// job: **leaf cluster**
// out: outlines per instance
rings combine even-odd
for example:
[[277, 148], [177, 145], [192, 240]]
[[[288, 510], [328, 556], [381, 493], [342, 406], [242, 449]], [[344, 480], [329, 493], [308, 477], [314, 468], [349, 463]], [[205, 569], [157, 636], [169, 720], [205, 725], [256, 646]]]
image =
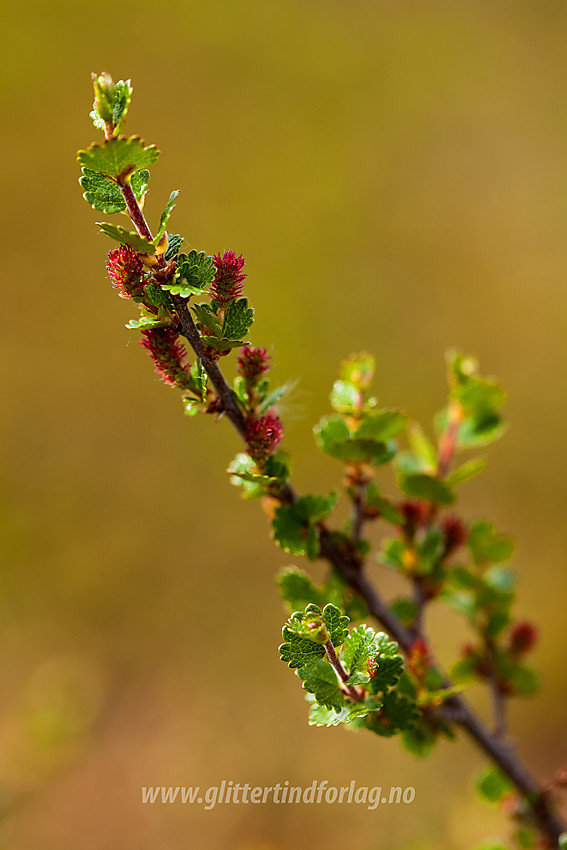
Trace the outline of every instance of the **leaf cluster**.
[[[347, 723], [356, 727], [363, 726], [383, 736], [388, 736], [414, 728], [419, 718], [419, 711], [414, 700], [397, 689], [405, 665], [398, 645], [383, 633], [377, 633], [366, 625], [357, 626], [349, 632], [346, 627], [349, 620], [334, 604], [328, 603], [322, 608], [310, 602], [302, 612], [297, 611], [292, 614], [283, 629], [284, 642], [280, 647], [280, 658], [296, 672], [309, 696], [311, 725], [332, 726]], [[281, 582], [289, 596], [298, 589], [300, 576], [288, 572]], [[325, 645], [329, 641], [333, 644], [346, 681], [340, 678]]]

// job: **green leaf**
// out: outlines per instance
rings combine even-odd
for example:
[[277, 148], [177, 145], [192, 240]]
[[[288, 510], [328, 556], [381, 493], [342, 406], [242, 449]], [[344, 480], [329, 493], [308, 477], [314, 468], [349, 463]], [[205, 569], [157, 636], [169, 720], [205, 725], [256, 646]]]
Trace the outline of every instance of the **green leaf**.
[[151, 313], [147, 315], [143, 315], [138, 319], [132, 319], [126, 324], [126, 328], [130, 329], [139, 330], [166, 327], [170, 325], [170, 318], [160, 318]]
[[289, 453], [281, 449], [269, 457], [264, 463], [264, 470], [266, 474], [276, 479], [279, 483], [284, 484], [289, 479], [291, 472], [291, 459]]
[[486, 624], [486, 635], [494, 640], [502, 634], [510, 624], [511, 618], [510, 614], [508, 610], [489, 612]]
[[509, 670], [505, 670], [505, 674], [507, 681], [511, 684], [518, 695], [526, 697], [532, 696], [539, 690], [540, 684], [540, 680], [537, 671], [530, 667], [523, 665], [515, 665]]
[[309, 715], [309, 725], [329, 727], [351, 722], [378, 710], [381, 706], [381, 702], [375, 699], [362, 701], [357, 703], [349, 703], [339, 710], [335, 708], [329, 709], [317, 703], [312, 696], [307, 698], [312, 702]]
[[324, 452], [331, 454], [335, 447], [339, 447], [351, 438], [350, 430], [346, 422], [342, 416], [338, 415], [333, 415], [322, 419], [317, 427], [315, 425], [315, 431], [317, 443]]
[[222, 338], [220, 339], [213, 336], [202, 336], [201, 340], [204, 345], [219, 351], [226, 351], [233, 348], [238, 348], [247, 343], [241, 340], [237, 341]]
[[242, 452], [237, 454], [229, 466], [227, 471], [231, 474], [230, 482], [234, 485], [241, 487], [243, 497], [247, 499], [253, 499], [262, 497], [266, 492], [266, 484], [271, 483], [272, 479], [266, 476], [259, 474], [255, 463], [248, 454]]
[[154, 254], [155, 250], [155, 246], [149, 241], [140, 236], [135, 232], [128, 231], [123, 227], [109, 223], [103, 222], [96, 222], [103, 233], [121, 244], [128, 245], [135, 251], [142, 254]]
[[357, 671], [366, 673], [368, 660], [376, 655], [375, 634], [373, 629], [364, 625], [360, 625], [352, 630], [350, 634], [346, 639], [343, 654], [343, 663], [347, 671], [351, 674]]
[[315, 560], [318, 554], [319, 547], [318, 536], [314, 527], [298, 517], [292, 505], [281, 505], [276, 509], [272, 524], [275, 541], [283, 550], [293, 555], [307, 555], [310, 560]]
[[384, 443], [388, 440], [397, 436], [405, 429], [408, 418], [406, 414], [400, 411], [384, 409], [376, 412], [364, 413], [361, 423], [355, 433], [355, 439], [369, 439], [380, 443]]
[[374, 675], [372, 676], [369, 689], [374, 694], [381, 692], [387, 692], [389, 688], [395, 686], [399, 679], [402, 673], [404, 665], [403, 657], [400, 653], [398, 644], [383, 633], [378, 633], [375, 638], [376, 648], [374, 671]]
[[413, 624], [417, 616], [417, 605], [413, 600], [401, 598], [391, 602], [390, 608], [403, 625], [407, 626]]
[[184, 240], [180, 235], [173, 235], [168, 233], [167, 240], [168, 238], [167, 247], [164, 255], [164, 259], [169, 262], [171, 260], [177, 255]]
[[309, 725], [330, 727], [350, 722], [353, 718], [351, 713], [350, 706], [345, 706], [338, 711], [335, 708], [329, 709], [313, 700], [309, 714]]
[[406, 565], [405, 557], [407, 549], [403, 540], [399, 538], [388, 538], [383, 540], [382, 545], [382, 550], [379, 555], [380, 562], [385, 565], [398, 570], [404, 570]]
[[[120, 188], [109, 179], [93, 171], [83, 168], [83, 175], [79, 180], [80, 185], [85, 191], [83, 197], [95, 210], [110, 214], [121, 212], [127, 208]], [[132, 174], [131, 185], [137, 200], [141, 199], [148, 189], [149, 171], [145, 169]]]
[[395, 444], [378, 442], [373, 439], [363, 438], [352, 438], [348, 427], [342, 416], [334, 415], [322, 419], [314, 429], [317, 445], [328, 455], [344, 462], [368, 461], [376, 465], [386, 463], [394, 457], [396, 450]]
[[405, 730], [412, 729], [418, 721], [420, 716], [413, 701], [406, 697], [400, 696], [393, 691], [384, 694], [382, 708], [380, 713], [384, 719], [373, 715], [369, 718], [368, 726], [370, 730], [383, 737], [391, 737]]
[[[161, 287], [151, 283], [147, 283], [145, 286], [145, 301], [153, 306], [167, 310], [171, 310], [173, 306], [169, 294], [161, 289]], [[161, 317], [165, 317], [162, 310]]]
[[175, 200], [179, 194], [179, 190], [173, 190], [163, 211], [160, 218], [160, 223], [158, 231], [154, 239], [154, 244], [157, 245], [164, 233], [165, 233], [168, 221], [175, 206]]
[[245, 410], [248, 403], [249, 397], [246, 380], [243, 376], [236, 375], [233, 381], [233, 393], [240, 404]]
[[443, 600], [454, 610], [463, 615], [472, 623], [474, 623], [477, 611], [479, 606], [478, 605], [476, 597], [469, 593], [454, 591], [447, 587], [442, 594]]
[[338, 495], [334, 490], [329, 496], [308, 494], [298, 499], [293, 506], [297, 516], [305, 521], [309, 521], [315, 523], [330, 515], [336, 506]]
[[407, 729], [401, 733], [402, 744], [407, 751], [418, 758], [425, 758], [432, 752], [437, 740], [437, 736], [431, 727], [425, 720], [421, 720], [414, 729]]
[[515, 550], [515, 543], [513, 539], [496, 533], [493, 524], [484, 520], [479, 520], [471, 523], [467, 540], [467, 544], [477, 566], [484, 566], [491, 563], [495, 564], [504, 562], [509, 560]]
[[195, 384], [196, 393], [204, 403], [206, 399], [207, 385], [208, 377], [201, 359], [198, 358], [191, 368], [190, 370], [190, 374]]
[[194, 248], [187, 254], [179, 254], [176, 269], [173, 280], [170, 284], [162, 284], [167, 289], [173, 294], [188, 298], [192, 295], [199, 294], [211, 283], [215, 275], [215, 269], [212, 257], [207, 256], [205, 252], [198, 252]]
[[458, 448], [465, 449], [480, 448], [494, 442], [502, 437], [506, 430], [506, 425], [502, 419], [498, 414], [492, 414], [476, 419], [468, 418], [464, 419], [459, 428], [458, 437]]
[[313, 694], [316, 702], [330, 709], [341, 710], [346, 704], [346, 698], [340, 687], [336, 673], [328, 662], [321, 660], [316, 663], [298, 669], [298, 675], [303, 681], [303, 686], [306, 691]]
[[292, 505], [280, 505], [276, 510], [273, 521], [273, 527], [274, 537], [279, 546], [285, 551], [295, 555], [305, 554], [311, 560], [315, 560], [319, 552], [319, 546], [318, 533], [313, 525], [331, 513], [335, 506], [338, 494], [334, 493], [329, 496], [307, 495], [300, 498]]
[[380, 517], [391, 524], [398, 526], [404, 525], [405, 520], [403, 514], [386, 498], [382, 496], [379, 487], [372, 481], [368, 486], [365, 493], [365, 502], [367, 507], [377, 511]]
[[493, 380], [474, 377], [469, 377], [458, 384], [451, 392], [451, 398], [459, 402], [465, 414], [477, 418], [493, 413], [505, 403], [507, 393], [500, 384]]
[[454, 470], [446, 479], [446, 483], [451, 487], [468, 480], [480, 473], [486, 467], [487, 463], [486, 459], [482, 457], [477, 457], [463, 464]]
[[505, 774], [495, 767], [489, 767], [482, 771], [476, 780], [475, 785], [476, 790], [482, 798], [488, 802], [493, 803], [497, 802], [507, 795], [514, 791], [514, 786]]
[[222, 330], [222, 337], [231, 340], [241, 340], [245, 338], [254, 320], [254, 309], [249, 307], [247, 298], [241, 298], [231, 302], [227, 308]]
[[417, 469], [413, 471], [420, 471], [432, 473], [437, 469], [437, 450], [425, 433], [421, 425], [417, 421], [412, 421], [408, 428], [408, 438], [413, 454], [418, 460]]
[[345, 684], [352, 685], [362, 685], [366, 686], [370, 680], [370, 674], [361, 672], [355, 672], [349, 676]]
[[[283, 635], [285, 642], [279, 648], [281, 660], [293, 669], [299, 668], [303, 668], [307, 665], [312, 665], [320, 659], [324, 658], [325, 654], [324, 646], [296, 634], [286, 626], [284, 626]], [[337, 681], [334, 672], [335, 680], [335, 684]]]
[[478, 673], [477, 666], [479, 658], [475, 655], [471, 654], [458, 659], [450, 668], [450, 679], [457, 685], [464, 685], [472, 683], [478, 679]]
[[401, 475], [408, 475], [408, 476], [420, 474], [435, 475], [436, 467], [432, 470], [418, 455], [413, 452], [407, 451], [401, 451], [396, 455], [395, 465], [397, 473]]
[[455, 495], [448, 484], [438, 478], [424, 474], [406, 475], [402, 474], [398, 477], [401, 490], [407, 495], [413, 498], [420, 499], [444, 506], [453, 504], [455, 500]]
[[484, 583], [485, 587], [493, 591], [499, 596], [507, 597], [513, 595], [515, 590], [517, 581], [515, 572], [510, 567], [504, 566], [493, 566], [484, 573]]
[[258, 408], [260, 413], [263, 414], [275, 405], [282, 397], [286, 393], [289, 388], [285, 385], [275, 388], [264, 396]]
[[330, 398], [333, 409], [340, 413], [351, 413], [359, 407], [360, 399], [360, 391], [351, 383], [339, 380], [334, 383]]
[[325, 602], [321, 589], [314, 585], [308, 575], [304, 572], [292, 567], [284, 570], [278, 577], [278, 582], [281, 596], [292, 611], [303, 609], [310, 603], [314, 603], [320, 606]]
[[431, 574], [440, 561], [445, 549], [445, 541], [443, 533], [438, 527], [433, 526], [427, 530], [423, 539], [417, 544], [417, 550], [419, 557], [419, 562], [418, 569], [421, 574]]
[[222, 336], [222, 331], [221, 326], [216, 315], [208, 304], [195, 304], [191, 306], [194, 313], [198, 324], [210, 331], [213, 336], [218, 337]]
[[341, 613], [337, 607], [329, 603], [323, 609], [323, 614], [330, 640], [335, 647], [341, 646], [344, 642], [348, 635], [347, 626], [349, 622], [349, 618]]
[[481, 585], [481, 581], [478, 576], [473, 573], [467, 568], [461, 565], [456, 565], [447, 572], [447, 583], [455, 588], [469, 590], [477, 591]]
[[[470, 448], [486, 445], [497, 439], [504, 433], [505, 427], [499, 412], [499, 409], [505, 401], [506, 393], [498, 382], [490, 378], [483, 378], [478, 375], [478, 365], [475, 359], [458, 352], [451, 352], [448, 358], [450, 387], [450, 405], [457, 405], [463, 420], [459, 427], [457, 444], [459, 448]], [[443, 432], [447, 426], [448, 413], [446, 408], [437, 418], [437, 428]]]
[[133, 136], [129, 138], [122, 137], [111, 139], [102, 143], [94, 143], [85, 150], [80, 150], [77, 155], [78, 162], [85, 168], [108, 177], [116, 178], [124, 185], [129, 182], [130, 176], [136, 171], [147, 168], [156, 161], [159, 156], [160, 152], [154, 145], [146, 147], [144, 142], [140, 137]]
[[97, 129], [105, 130], [107, 122], [113, 126], [113, 134], [116, 135], [125, 119], [133, 91], [130, 80], [125, 81], [121, 80], [114, 84], [110, 75], [104, 73], [97, 77], [93, 74], [93, 80], [95, 95], [93, 110], [90, 115], [94, 125]]

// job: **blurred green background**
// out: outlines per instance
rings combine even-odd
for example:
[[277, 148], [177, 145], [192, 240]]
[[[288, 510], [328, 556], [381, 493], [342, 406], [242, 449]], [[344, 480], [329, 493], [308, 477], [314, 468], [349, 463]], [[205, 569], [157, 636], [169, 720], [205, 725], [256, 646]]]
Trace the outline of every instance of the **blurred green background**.
[[[500, 529], [518, 537], [519, 611], [543, 624], [537, 660], [546, 689], [512, 709], [516, 741], [541, 778], [566, 761], [565, 571], [567, 174], [567, 6], [562, 2], [338, 2], [246, 0], [98, 5], [23, 1], [5, 8], [2, 57], [3, 224], [2, 399], [2, 557], [0, 607], [0, 806], [0, 846], [17, 850], [176, 850], [188, 847], [264, 850], [349, 844], [358, 850], [468, 848], [490, 834], [507, 835], [503, 820], [470, 792], [482, 759], [467, 742], [444, 744], [424, 764], [405, 754], [396, 741], [308, 727], [301, 690], [277, 657], [283, 611], [273, 581], [278, 568], [292, 561], [272, 545], [261, 510], [240, 500], [223, 471], [239, 446], [227, 423], [185, 419], [176, 393], [161, 385], [125, 323], [133, 314], [105, 280], [106, 241], [92, 223], [100, 217], [82, 201], [74, 152], [98, 137], [90, 122], [92, 70], [132, 79], [135, 92], [127, 128], [164, 151], [152, 174], [146, 212], [154, 225], [171, 188], [182, 189], [171, 227], [200, 249], [243, 251], [248, 265], [247, 291], [258, 313], [253, 340], [270, 348], [278, 380], [301, 379], [283, 411], [298, 489], [328, 489], [340, 482], [341, 468], [317, 454], [310, 429], [323, 413], [339, 360], [354, 350], [371, 349], [378, 360], [376, 391], [384, 404], [402, 406], [427, 423], [444, 400], [444, 351], [452, 345], [477, 353], [485, 373], [497, 374], [509, 389], [509, 434], [490, 451], [490, 469], [463, 489], [465, 514], [492, 518]], [[140, 785], [215, 785], [224, 778], [262, 786], [278, 782], [415, 786], [414, 804], [369, 812], [360, 806], [225, 806], [209, 812], [187, 805], [141, 806]], [[441, 610], [433, 612], [435, 651], [447, 664], [465, 637], [457, 619]], [[374, 566], [385, 593], [394, 592], [393, 578]]]

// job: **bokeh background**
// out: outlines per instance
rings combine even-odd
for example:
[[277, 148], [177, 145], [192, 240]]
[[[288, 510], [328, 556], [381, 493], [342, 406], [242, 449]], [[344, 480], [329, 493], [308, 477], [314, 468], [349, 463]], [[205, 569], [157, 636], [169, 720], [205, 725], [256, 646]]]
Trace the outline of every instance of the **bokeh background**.
[[[160, 384], [125, 322], [134, 314], [105, 281], [106, 240], [93, 226], [98, 215], [82, 201], [74, 152], [92, 142], [90, 71], [108, 70], [116, 79], [131, 77], [136, 91], [127, 127], [164, 151], [152, 174], [146, 211], [154, 224], [172, 187], [182, 189], [171, 227], [200, 249], [243, 251], [248, 264], [247, 291], [258, 313], [253, 341], [270, 347], [277, 379], [298, 381], [283, 410], [298, 489], [329, 489], [340, 481], [340, 468], [316, 453], [310, 428], [325, 412], [338, 361], [353, 350], [370, 349], [377, 357], [376, 391], [384, 404], [403, 406], [427, 424], [444, 399], [444, 350], [453, 345], [478, 354], [485, 372], [499, 375], [510, 391], [508, 436], [489, 451], [490, 469], [462, 490], [466, 516], [487, 516], [518, 539], [519, 611], [543, 624], [537, 659], [546, 689], [512, 710], [515, 737], [538, 776], [546, 777], [566, 759], [565, 548], [567, 257], [567, 6], [558, 0], [500, 2], [255, 0], [150, 3], [144, 0], [103, 5], [21, 1], [3, 10], [2, 78], [2, 455], [0, 676], [0, 846], [17, 850], [180, 850], [189, 846], [257, 850], [338, 845], [394, 849], [469, 848], [490, 834], [506, 835], [506, 824], [470, 792], [482, 759], [466, 741], [443, 745], [423, 764], [404, 753], [396, 741], [308, 727], [300, 688], [276, 654], [283, 614], [273, 576], [291, 560], [272, 545], [259, 506], [241, 501], [223, 471], [239, 446], [227, 423], [185, 419], [176, 393]], [[212, 785], [224, 779], [262, 786], [278, 782], [415, 786], [414, 804], [369, 812], [360, 806], [225, 806], [209, 812], [186, 805], [141, 806], [140, 785]], [[433, 611], [435, 651], [448, 663], [466, 636], [455, 617]], [[394, 592], [393, 578], [373, 567], [386, 593]]]

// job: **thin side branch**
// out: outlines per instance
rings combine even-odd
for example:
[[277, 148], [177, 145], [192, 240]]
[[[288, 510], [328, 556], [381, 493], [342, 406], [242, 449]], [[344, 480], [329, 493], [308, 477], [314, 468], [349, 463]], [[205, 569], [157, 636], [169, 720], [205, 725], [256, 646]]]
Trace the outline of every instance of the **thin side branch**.
[[131, 185], [129, 184], [120, 187], [131, 219], [139, 235], [149, 241], [153, 241], [153, 236], [141, 209], [136, 199]]
[[343, 689], [353, 702], [361, 701], [362, 695], [361, 691], [354, 686], [347, 683], [349, 677], [340, 660], [330, 639], [324, 644], [328, 660], [342, 683]]
[[489, 683], [492, 697], [492, 701], [494, 722], [494, 732], [495, 736], [504, 739], [507, 732], [506, 709], [506, 699], [498, 680], [493, 644], [488, 638], [486, 641], [486, 650], [490, 670]]
[[367, 485], [358, 483], [353, 501], [352, 512], [352, 529], [351, 536], [354, 543], [356, 544], [361, 540], [365, 518], [364, 511], [364, 504]]

